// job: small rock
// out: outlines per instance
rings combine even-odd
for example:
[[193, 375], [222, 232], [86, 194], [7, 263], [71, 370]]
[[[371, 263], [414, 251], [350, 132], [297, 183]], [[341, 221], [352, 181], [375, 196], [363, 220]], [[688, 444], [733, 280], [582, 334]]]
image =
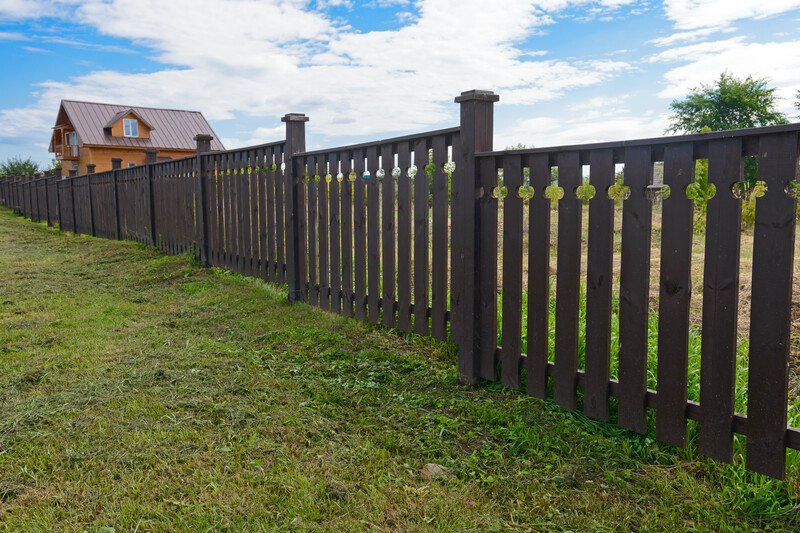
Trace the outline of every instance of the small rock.
[[456, 479], [457, 476], [449, 469], [440, 465], [432, 463], [428, 463], [420, 470], [423, 480], [428, 481], [439, 479]]
[[348, 500], [350, 495], [349, 491], [345, 485], [338, 481], [332, 480], [327, 482], [325, 491], [328, 496], [344, 501]]

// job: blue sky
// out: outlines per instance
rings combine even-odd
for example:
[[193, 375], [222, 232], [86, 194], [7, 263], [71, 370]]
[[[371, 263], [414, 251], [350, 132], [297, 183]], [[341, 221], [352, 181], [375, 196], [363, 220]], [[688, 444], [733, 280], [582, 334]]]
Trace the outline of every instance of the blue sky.
[[61, 98], [202, 111], [228, 149], [281, 139], [281, 116], [290, 111], [308, 114], [308, 148], [314, 149], [457, 125], [458, 110], [452, 99], [465, 89], [490, 89], [501, 95], [496, 107], [495, 148], [521, 143], [542, 146], [660, 136], [669, 122], [669, 104], [699, 84], [712, 82], [723, 71], [769, 78], [781, 97], [780, 108], [794, 119], [793, 95], [800, 87], [800, 0], [668, 0], [663, 2], [618, 0], [414, 0], [318, 0], [0, 0], [0, 56], [4, 73], [0, 103], [0, 159], [18, 155], [48, 162], [47, 144]]

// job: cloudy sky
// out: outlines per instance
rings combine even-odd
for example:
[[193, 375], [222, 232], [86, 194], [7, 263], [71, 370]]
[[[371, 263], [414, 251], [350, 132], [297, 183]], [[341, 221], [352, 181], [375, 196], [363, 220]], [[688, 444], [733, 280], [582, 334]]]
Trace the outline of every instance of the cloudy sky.
[[0, 0], [0, 64], [3, 72], [0, 105], [0, 160], [16, 154], [48, 162], [47, 146], [60, 99], [201, 110], [228, 149], [281, 139], [281, 116], [290, 111], [308, 114], [308, 147], [314, 149], [457, 125], [458, 110], [452, 99], [466, 89], [490, 89], [501, 95], [496, 107], [495, 148], [518, 143], [545, 146], [662, 135], [668, 122], [670, 101], [684, 97], [692, 87], [713, 81], [722, 71], [769, 78], [781, 97], [781, 109], [796, 121], [792, 95], [800, 86], [800, 0], [667, 0], [663, 2], [619, 0], [316, 0]]

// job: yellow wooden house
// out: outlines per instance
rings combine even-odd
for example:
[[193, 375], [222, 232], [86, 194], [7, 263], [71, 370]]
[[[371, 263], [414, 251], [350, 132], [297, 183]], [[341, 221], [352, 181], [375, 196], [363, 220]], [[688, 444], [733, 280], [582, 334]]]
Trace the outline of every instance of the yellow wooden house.
[[211, 148], [214, 152], [225, 149], [210, 126], [200, 112], [129, 106], [62, 100], [59, 109], [50, 144], [49, 150], [62, 164], [63, 175], [74, 169], [79, 175], [87, 173], [87, 165], [95, 164], [95, 172], [111, 170], [111, 158], [121, 158], [123, 167], [145, 164], [145, 149], [158, 149], [157, 157], [159, 161], [179, 158], [194, 154], [196, 150], [195, 136], [199, 134], [212, 135]]

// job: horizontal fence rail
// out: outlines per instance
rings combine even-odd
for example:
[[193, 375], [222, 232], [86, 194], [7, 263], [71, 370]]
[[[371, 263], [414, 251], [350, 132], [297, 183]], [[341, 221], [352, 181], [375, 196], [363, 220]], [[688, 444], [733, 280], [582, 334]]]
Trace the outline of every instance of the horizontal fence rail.
[[[734, 435], [746, 435], [746, 469], [783, 479], [787, 449], [800, 450], [800, 430], [788, 426], [789, 351], [800, 124], [620, 142], [508, 151], [492, 151], [493, 92], [470, 91], [457, 98], [461, 111], [460, 127], [324, 150], [305, 151], [305, 115], [286, 115], [286, 140], [235, 150], [211, 153], [209, 137], [197, 136], [198, 155], [158, 163], [152, 150], [145, 165], [65, 178], [58, 175], [0, 177], [0, 203], [17, 213], [70, 232], [146, 243], [169, 254], [194, 253], [202, 263], [289, 286], [289, 298], [388, 327], [454, 342], [459, 346], [459, 373], [461, 381], [499, 380], [502, 384], [642, 434], [654, 426], [657, 439], [681, 448], [689, 444], [689, 420], [697, 421], [698, 451], [725, 463], [734, 460]], [[766, 193], [755, 201], [752, 274], [750, 300], [740, 299], [742, 194], [746, 164], [754, 167]], [[702, 320], [691, 320], [694, 216], [697, 201], [708, 201], [702, 258]], [[741, 349], [738, 319], [741, 306], [750, 306], [746, 414], [737, 412], [737, 350]], [[689, 198], [700, 163], [717, 193], [707, 199]], [[689, 342], [700, 337], [698, 375], [690, 369]]]

